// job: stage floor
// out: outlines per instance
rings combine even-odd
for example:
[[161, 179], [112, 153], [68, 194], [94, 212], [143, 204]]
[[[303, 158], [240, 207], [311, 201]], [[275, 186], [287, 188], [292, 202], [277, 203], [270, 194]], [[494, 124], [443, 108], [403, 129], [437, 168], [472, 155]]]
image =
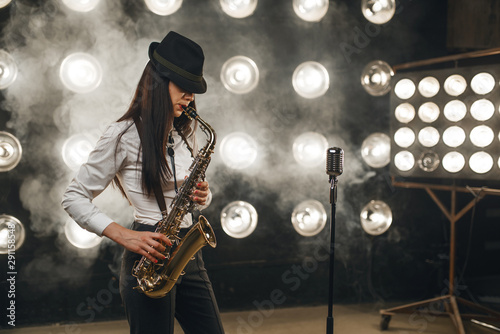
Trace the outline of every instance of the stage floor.
[[[221, 313], [226, 334], [310, 334], [326, 333], [326, 321], [329, 309], [325, 306], [291, 308], [260, 311], [256, 309], [252, 311]], [[397, 314], [392, 317], [387, 331], [380, 331], [380, 323], [379, 306], [371, 304], [364, 304], [360, 305], [337, 305], [333, 307], [334, 333], [351, 334], [375, 334], [386, 333], [411, 334], [415, 333], [442, 334], [450, 334], [457, 333], [450, 319], [446, 317], [437, 317], [418, 315]], [[74, 325], [59, 325], [18, 328], [8, 332], [14, 334], [51, 334], [74, 333], [112, 334], [127, 333], [128, 329], [126, 320]], [[467, 334], [490, 334], [498, 332], [464, 320], [465, 329]], [[180, 327], [176, 324], [175, 333], [183, 333]]]

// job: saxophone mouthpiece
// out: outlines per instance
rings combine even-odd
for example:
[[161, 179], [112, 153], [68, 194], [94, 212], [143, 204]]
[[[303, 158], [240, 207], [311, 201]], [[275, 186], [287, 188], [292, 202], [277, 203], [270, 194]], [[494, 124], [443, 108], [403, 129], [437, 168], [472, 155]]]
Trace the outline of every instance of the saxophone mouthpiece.
[[184, 113], [185, 114], [191, 119], [196, 119], [196, 118], [198, 115], [196, 110], [192, 107], [188, 105], [189, 106], [181, 106], [182, 109]]

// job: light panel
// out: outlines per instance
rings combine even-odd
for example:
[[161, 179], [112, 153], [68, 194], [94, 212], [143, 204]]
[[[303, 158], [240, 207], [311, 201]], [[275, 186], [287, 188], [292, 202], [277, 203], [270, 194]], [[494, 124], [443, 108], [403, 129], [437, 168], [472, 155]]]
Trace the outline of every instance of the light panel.
[[[500, 66], [491, 65], [402, 73], [394, 75], [395, 88], [391, 95], [391, 154], [392, 158], [391, 173], [407, 177], [426, 177], [476, 179], [487, 179], [498, 180], [500, 176], [500, 167], [495, 163], [500, 157], [500, 89], [498, 83], [500, 79]], [[414, 89], [414, 83], [418, 83], [418, 89]], [[414, 110], [417, 110], [417, 117], [414, 117]]]

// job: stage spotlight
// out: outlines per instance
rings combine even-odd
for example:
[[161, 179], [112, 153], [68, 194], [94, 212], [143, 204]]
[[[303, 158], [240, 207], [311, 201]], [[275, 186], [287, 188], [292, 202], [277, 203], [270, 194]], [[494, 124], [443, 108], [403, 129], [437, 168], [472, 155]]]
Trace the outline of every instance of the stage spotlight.
[[295, 12], [298, 17], [305, 21], [314, 22], [320, 21], [324, 17], [328, 10], [329, 3], [328, 0], [293, 0], [293, 8]]
[[398, 129], [394, 135], [394, 140], [397, 145], [403, 148], [406, 148], [412, 145], [415, 141], [415, 134], [413, 130], [411, 128], [407, 127], [403, 127], [399, 129]]
[[398, 105], [395, 110], [395, 116], [399, 122], [404, 123], [408, 123], [413, 120], [416, 114], [415, 109], [411, 104], [407, 103], [403, 103], [399, 105]]
[[91, 248], [99, 245], [102, 240], [102, 238], [97, 235], [82, 228], [73, 220], [69, 218], [66, 222], [64, 230], [67, 238], [70, 243], [74, 246], [78, 248], [85, 249]]
[[396, 6], [395, 0], [362, 0], [361, 6], [362, 12], [365, 18], [369, 21], [376, 24], [384, 24], [390, 21], [395, 14]]
[[452, 96], [458, 96], [462, 94], [466, 89], [467, 87], [467, 83], [464, 77], [460, 75], [454, 74], [453, 74], [446, 79], [444, 83], [444, 88], [445, 92]]
[[221, 157], [226, 166], [233, 169], [243, 169], [249, 167], [256, 159], [258, 146], [254, 139], [248, 134], [241, 132], [235, 132], [228, 135], [222, 139], [220, 146]]
[[380, 168], [386, 166], [390, 161], [390, 140], [389, 136], [383, 133], [373, 133], [366, 138], [363, 142], [361, 146], [361, 155], [363, 159], [370, 167], [375, 168]]
[[221, 225], [226, 234], [234, 238], [244, 238], [253, 233], [257, 225], [258, 217], [256, 210], [251, 204], [243, 201], [234, 201], [224, 207], [221, 212]]
[[82, 12], [88, 12], [94, 9], [98, 4], [100, 0], [62, 0], [63, 3], [69, 8], [75, 11]]
[[[394, 77], [396, 84], [391, 97], [391, 137], [395, 139], [391, 144], [391, 154], [394, 162], [391, 166], [391, 173], [406, 177], [421, 177], [477, 179], [487, 179], [498, 180], [500, 176], [500, 168], [494, 163], [499, 159], [500, 145], [500, 136], [497, 141], [500, 125], [500, 104], [499, 86], [496, 78], [500, 77], [500, 65], [484, 65], [479, 66], [397, 73]], [[398, 91], [398, 86], [409, 87], [415, 82], [419, 82], [418, 89], [405, 94]], [[418, 110], [417, 117], [413, 117], [413, 110]], [[427, 82], [425, 90], [423, 82]], [[417, 133], [417, 141], [413, 139]]]
[[385, 202], [377, 200], [371, 200], [361, 211], [360, 216], [361, 224], [364, 231], [369, 234], [375, 236], [380, 235], [387, 231], [390, 227], [392, 223], [392, 212], [389, 206]]
[[429, 126], [420, 130], [418, 136], [418, 140], [422, 146], [427, 147], [432, 147], [438, 144], [440, 137], [439, 131], [436, 128]]
[[81, 165], [87, 161], [89, 154], [92, 150], [95, 143], [86, 136], [82, 134], [78, 134], [72, 136], [65, 141], [62, 148], [62, 156], [63, 160], [68, 167], [73, 170], [77, 170]]
[[305, 98], [311, 99], [319, 97], [325, 94], [329, 87], [329, 76], [325, 67], [319, 63], [310, 61], [301, 64], [296, 68], [293, 74], [292, 83], [295, 90], [299, 95]]
[[307, 132], [302, 134], [296, 138], [293, 144], [293, 154], [296, 161], [303, 166], [308, 167], [313, 167], [323, 163], [325, 159], [324, 154], [328, 147], [328, 143], [325, 137], [321, 134], [314, 132]]
[[0, 8], [1, 8], [5, 7], [11, 3], [11, 0], [0, 0]]
[[485, 152], [477, 152], [473, 154], [472, 155], [469, 160], [469, 165], [471, 169], [475, 172], [479, 174], [483, 174], [489, 172], [492, 168], [494, 164], [494, 161], [491, 155]]
[[495, 109], [494, 104], [490, 101], [486, 99], [481, 99], [476, 101], [471, 105], [470, 110], [471, 116], [478, 121], [486, 121], [490, 119], [494, 114], [495, 113]]
[[146, 5], [150, 11], [158, 15], [163, 16], [167, 16], [172, 14], [176, 12], [181, 6], [183, 1], [181, 0], [144, 0]]
[[419, 82], [418, 86], [418, 90], [422, 96], [427, 97], [429, 98], [434, 96], [439, 92], [440, 86], [439, 81], [435, 78], [431, 76], [429, 76], [424, 78]]
[[11, 85], [17, 78], [18, 70], [17, 66], [14, 61], [10, 54], [3, 50], [0, 50], [0, 89], [4, 89]]
[[19, 141], [16, 137], [11, 134], [7, 132], [0, 131], [0, 172], [8, 171], [16, 167], [20, 161], [22, 156], [22, 147]]
[[237, 18], [244, 18], [252, 15], [255, 10], [257, 6], [258, 0], [220, 0], [221, 7], [226, 14], [232, 17]]
[[385, 94], [390, 91], [391, 87], [391, 78], [394, 74], [393, 69], [385, 62], [380, 60], [376, 60], [367, 64], [364, 68], [361, 75], [361, 83], [363, 87], [370, 95], [375, 96], [381, 96]]
[[409, 79], [400, 79], [396, 84], [394, 90], [394, 94], [401, 99], [408, 99], [412, 97], [415, 92], [416, 88], [414, 82]]
[[399, 151], [394, 157], [394, 164], [398, 170], [405, 172], [411, 170], [415, 165], [415, 158], [411, 152], [407, 151]]
[[427, 123], [431, 123], [437, 120], [440, 114], [440, 111], [438, 106], [433, 102], [425, 102], [419, 107], [418, 112], [419, 117], [423, 122]]
[[259, 78], [259, 71], [257, 66], [253, 60], [244, 56], [236, 56], [229, 59], [223, 64], [220, 75], [222, 83], [228, 91], [238, 94], [245, 94], [250, 92], [257, 86]]
[[495, 136], [493, 130], [488, 126], [484, 125], [480, 125], [473, 128], [470, 133], [470, 139], [472, 143], [473, 144], [478, 147], [483, 148], [490, 145], [493, 141]]
[[443, 132], [443, 142], [448, 146], [454, 148], [458, 147], [464, 143], [466, 138], [466, 136], [465, 132], [461, 127], [457, 126], [452, 126], [448, 128]]
[[10, 253], [14, 255], [16, 251], [21, 248], [25, 240], [25, 229], [23, 224], [16, 218], [12, 216], [3, 214], [0, 217], [0, 254], [6, 254]]
[[88, 93], [96, 89], [100, 85], [102, 78], [102, 70], [98, 61], [91, 55], [84, 53], [73, 53], [64, 59], [60, 67], [60, 78], [65, 87], [76, 93]]
[[489, 93], [494, 89], [495, 85], [495, 80], [494, 78], [491, 74], [484, 72], [476, 74], [472, 79], [471, 82], [471, 87], [474, 92], [479, 95], [484, 95]]
[[297, 233], [303, 236], [313, 236], [317, 234], [322, 231], [326, 223], [327, 217], [326, 212], [323, 206], [319, 201], [315, 200], [307, 200], [298, 204], [294, 209], [292, 213], [291, 218], [292, 224]]
[[446, 103], [446, 104], [444, 108], [443, 113], [446, 118], [447, 119], [452, 122], [456, 122], [460, 121], [466, 116], [467, 110], [465, 103], [459, 100], [453, 100]]

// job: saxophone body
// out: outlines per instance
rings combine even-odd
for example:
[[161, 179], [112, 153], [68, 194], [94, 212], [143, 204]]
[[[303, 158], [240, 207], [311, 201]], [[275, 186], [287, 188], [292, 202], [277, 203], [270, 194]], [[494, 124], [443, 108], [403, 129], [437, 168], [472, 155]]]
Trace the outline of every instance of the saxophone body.
[[190, 198], [191, 193], [198, 183], [205, 179], [205, 173], [215, 148], [216, 134], [212, 127], [200, 118], [193, 107], [183, 107], [183, 112], [191, 119], [196, 119], [199, 123], [201, 128], [207, 137], [207, 142], [194, 159], [190, 169], [190, 173], [182, 185], [171, 204], [169, 213], [162, 212], [163, 219], [157, 224], [155, 232], [162, 233], [173, 242], [171, 246], [163, 245], [167, 248], [162, 254], [166, 256], [166, 260], [159, 260], [155, 264], [144, 256], [133, 266], [132, 275], [137, 278], [138, 285], [134, 288], [152, 298], [160, 298], [165, 296], [173, 287], [187, 264], [200, 249], [205, 246], [216, 247], [216, 239], [212, 228], [206, 218], [200, 214], [199, 220], [191, 228], [184, 237], [179, 238], [180, 226], [185, 215], [193, 211], [195, 205]]

